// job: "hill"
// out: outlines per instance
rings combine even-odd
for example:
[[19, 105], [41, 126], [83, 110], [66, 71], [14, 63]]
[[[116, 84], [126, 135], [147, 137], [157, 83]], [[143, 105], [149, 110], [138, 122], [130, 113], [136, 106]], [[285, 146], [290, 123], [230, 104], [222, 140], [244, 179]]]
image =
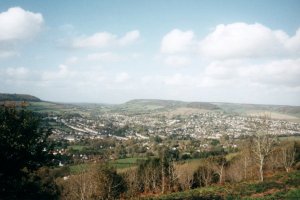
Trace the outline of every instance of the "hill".
[[173, 100], [149, 99], [137, 99], [131, 100], [122, 104], [111, 105], [107, 104], [86, 103], [82, 104], [78, 103], [60, 103], [43, 101], [40, 99], [34, 96], [26, 94], [14, 94], [0, 93], [0, 102], [10, 101], [14, 101], [18, 102], [23, 101], [29, 102], [29, 109], [40, 112], [48, 112], [63, 113], [67, 112], [72, 113], [76, 112], [77, 113], [84, 114], [100, 112], [128, 112], [134, 114], [140, 114], [152, 112], [162, 113], [170, 115], [190, 114], [202, 112], [211, 112], [215, 111], [222, 112], [229, 114], [234, 114], [247, 116], [260, 115], [268, 115], [275, 119], [282, 119], [291, 120], [297, 122], [300, 120], [300, 106], [276, 105], [245, 104], [233, 103], [222, 103], [200, 102], [189, 102]]
[[127, 102], [123, 104], [117, 106], [118, 109], [125, 111], [134, 111], [138, 112], [155, 111], [167, 111], [174, 110], [180, 108], [200, 109], [205, 110], [219, 110], [219, 106], [206, 102], [188, 102], [172, 100], [149, 99], [136, 99]]
[[38, 98], [34, 96], [26, 94], [12, 94], [4, 93], [0, 93], [0, 102], [3, 101], [19, 101], [36, 102], [40, 102], [42, 101]]

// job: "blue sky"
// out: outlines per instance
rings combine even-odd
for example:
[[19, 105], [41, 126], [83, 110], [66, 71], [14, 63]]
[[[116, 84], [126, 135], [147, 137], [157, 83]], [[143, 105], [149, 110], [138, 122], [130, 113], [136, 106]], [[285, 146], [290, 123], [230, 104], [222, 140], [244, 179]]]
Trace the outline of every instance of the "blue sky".
[[123, 1], [119, 0], [101, 1], [32, 1], [1, 1], [0, 6], [0, 92], [19, 93], [28, 93], [46, 100], [65, 102], [93, 102], [120, 103], [137, 98], [152, 98], [196, 101], [254, 103], [300, 105], [300, 1], [196, 1], [189, 0], [183, 1]]

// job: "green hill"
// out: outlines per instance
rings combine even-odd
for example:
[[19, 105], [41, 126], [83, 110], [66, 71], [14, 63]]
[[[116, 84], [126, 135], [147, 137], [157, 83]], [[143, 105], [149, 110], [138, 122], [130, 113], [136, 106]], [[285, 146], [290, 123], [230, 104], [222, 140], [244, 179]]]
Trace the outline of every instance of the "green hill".
[[4, 93], [0, 93], [0, 102], [3, 101], [19, 101], [36, 102], [40, 102], [42, 101], [38, 98], [34, 96], [26, 94], [12, 94]]

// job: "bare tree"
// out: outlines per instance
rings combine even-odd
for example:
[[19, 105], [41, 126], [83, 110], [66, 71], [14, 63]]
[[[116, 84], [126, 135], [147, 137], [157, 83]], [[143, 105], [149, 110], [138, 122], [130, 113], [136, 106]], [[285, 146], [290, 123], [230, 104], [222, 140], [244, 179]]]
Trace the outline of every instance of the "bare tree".
[[93, 179], [93, 177], [92, 173], [88, 172], [82, 166], [79, 173], [75, 175], [70, 176], [66, 181], [61, 182], [63, 187], [62, 194], [62, 199], [70, 200], [73, 199], [78, 199], [83, 200], [92, 199], [93, 194], [96, 192], [96, 185]]
[[180, 187], [184, 190], [186, 190], [191, 189], [193, 182], [194, 173], [197, 169], [198, 167], [198, 163], [197, 165], [190, 163], [186, 163], [182, 164], [179, 164], [175, 165], [175, 173], [178, 178], [178, 183], [179, 181]]
[[223, 183], [224, 176], [225, 166], [227, 163], [227, 161], [225, 157], [223, 156], [213, 156], [215, 157], [210, 157], [209, 160], [209, 164], [214, 171], [215, 173], [219, 175], [219, 182], [220, 184]]
[[201, 187], [210, 185], [213, 181], [213, 176], [214, 172], [210, 165], [209, 161], [205, 160], [203, 160], [198, 168], [194, 174], [194, 178], [193, 187]]
[[94, 166], [87, 168], [83, 169], [79, 174], [71, 176], [62, 186], [63, 190], [62, 198], [67, 200], [76, 199], [84, 200], [97, 199], [109, 200], [118, 198], [123, 191], [124, 193], [124, 182], [121, 176], [118, 175], [114, 169], [108, 166], [105, 165], [101, 166]]
[[280, 152], [281, 162], [287, 173], [288, 172], [289, 172], [293, 165], [295, 161], [295, 155], [296, 151], [295, 146], [295, 142], [285, 142], [280, 148]]
[[273, 136], [270, 132], [269, 118], [266, 116], [263, 117], [259, 119], [261, 120], [256, 121], [252, 124], [254, 129], [255, 133], [252, 139], [251, 147], [258, 164], [259, 168], [260, 181], [263, 182], [264, 180], [264, 168], [266, 160], [271, 153], [275, 144], [276, 138], [274, 134]]

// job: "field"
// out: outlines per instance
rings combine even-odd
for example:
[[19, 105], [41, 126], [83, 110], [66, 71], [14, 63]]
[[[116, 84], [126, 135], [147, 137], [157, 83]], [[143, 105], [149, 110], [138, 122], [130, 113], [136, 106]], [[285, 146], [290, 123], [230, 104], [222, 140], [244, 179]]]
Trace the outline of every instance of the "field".
[[[132, 157], [134, 158], [129, 158], [119, 159], [111, 161], [108, 163], [109, 165], [114, 167], [118, 172], [123, 171], [132, 167], [135, 167], [137, 164], [138, 160], [143, 160], [148, 158], [142, 158]], [[71, 165], [70, 168], [71, 173], [77, 173], [81, 171], [83, 171], [87, 169], [93, 165], [93, 163], [85, 163], [83, 164]], [[72, 146], [72, 148], [82, 149], [84, 147], [82, 146]]]
[[67, 149], [71, 149], [80, 151], [84, 150], [82, 149], [89, 146], [77, 145], [71, 145], [67, 147], [69, 148]]

